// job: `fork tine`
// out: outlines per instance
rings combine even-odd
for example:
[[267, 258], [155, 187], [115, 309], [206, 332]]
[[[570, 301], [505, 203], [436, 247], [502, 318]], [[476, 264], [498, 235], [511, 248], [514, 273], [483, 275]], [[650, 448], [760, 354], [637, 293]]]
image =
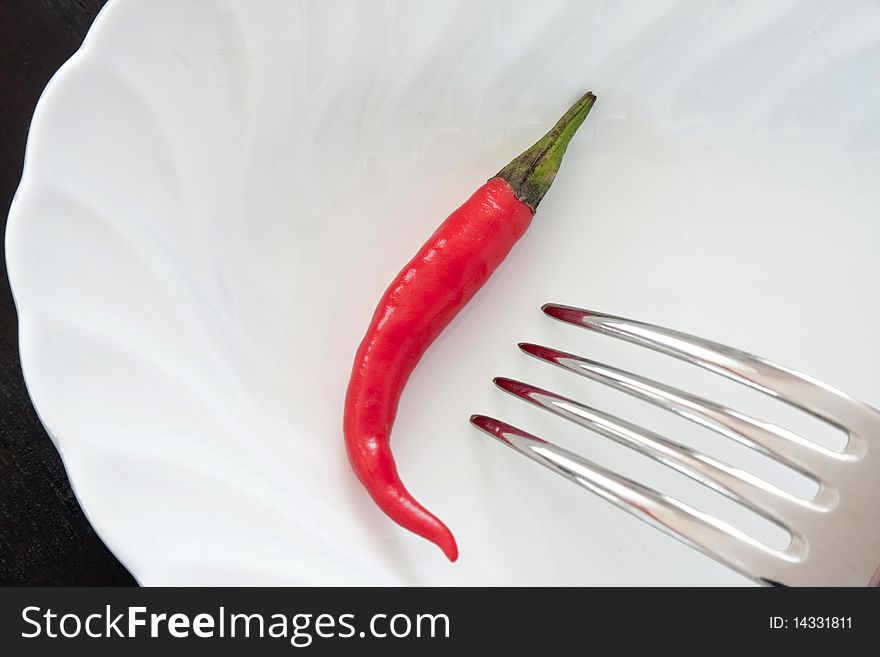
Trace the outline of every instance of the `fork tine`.
[[740, 350], [678, 331], [646, 323], [606, 314], [557, 304], [546, 304], [541, 308], [545, 314], [557, 320], [627, 341], [692, 363], [782, 400], [846, 431], [854, 424], [861, 426], [872, 409], [835, 388], [809, 376]]
[[816, 508], [814, 503], [797, 497], [752, 474], [719, 461], [679, 443], [667, 439], [653, 432], [565, 397], [531, 385], [499, 376], [494, 381], [498, 387], [514, 396], [613, 440], [669, 467], [719, 492], [772, 521], [788, 532], [789, 528], [783, 519], [787, 513], [790, 518], [793, 506], [809, 509]]
[[630, 372], [555, 349], [529, 343], [520, 343], [519, 348], [529, 355], [648, 402], [714, 431], [763, 454], [767, 455], [815, 480], [817, 474], [821, 474], [828, 459], [842, 460], [848, 458], [839, 452], [833, 451], [772, 423], [762, 421], [729, 409], [709, 400]]
[[504, 444], [657, 528], [745, 575], [766, 584], [774, 583], [762, 577], [762, 572], [777, 572], [786, 562], [795, 563], [800, 559], [805, 546], [801, 538], [795, 534], [789, 547], [783, 551], [772, 549], [732, 526], [677, 500], [604, 468], [575, 454], [508, 424], [483, 415], [472, 415], [470, 423]]

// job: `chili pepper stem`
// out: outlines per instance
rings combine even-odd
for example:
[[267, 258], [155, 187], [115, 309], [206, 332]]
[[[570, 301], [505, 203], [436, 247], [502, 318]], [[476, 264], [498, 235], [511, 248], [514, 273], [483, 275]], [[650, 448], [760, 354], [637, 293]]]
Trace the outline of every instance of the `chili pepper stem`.
[[518, 199], [527, 205], [534, 211], [553, 182], [569, 143], [574, 135], [589, 113], [597, 97], [592, 92], [588, 92], [577, 101], [545, 136], [503, 168], [497, 175], [508, 183]]

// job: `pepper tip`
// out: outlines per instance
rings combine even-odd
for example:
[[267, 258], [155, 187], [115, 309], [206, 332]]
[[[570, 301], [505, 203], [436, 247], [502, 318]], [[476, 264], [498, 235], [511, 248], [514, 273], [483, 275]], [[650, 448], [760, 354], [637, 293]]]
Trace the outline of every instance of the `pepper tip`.
[[441, 549], [450, 562], [456, 562], [459, 555], [457, 544], [455, 539], [451, 532], [443, 523], [438, 521], [439, 525], [438, 530], [433, 536], [424, 536], [427, 538]]

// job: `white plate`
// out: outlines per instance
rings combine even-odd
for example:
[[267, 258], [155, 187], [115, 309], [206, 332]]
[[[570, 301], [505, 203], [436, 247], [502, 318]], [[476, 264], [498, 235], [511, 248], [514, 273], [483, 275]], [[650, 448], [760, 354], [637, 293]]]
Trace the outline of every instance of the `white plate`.
[[[23, 181], [11, 213], [6, 245], [21, 325], [21, 354], [29, 392], [61, 453], [80, 501], [101, 536], [142, 584], [744, 584], [748, 581], [483, 437], [466, 423], [472, 411], [496, 415], [661, 486], [708, 510], [729, 513], [709, 492], [664, 473], [648, 461], [506, 397], [489, 383], [494, 374], [521, 377], [577, 396], [734, 459], [752, 458], [692, 428], [528, 359], [514, 348], [518, 339], [549, 343], [665, 378], [718, 397], [737, 394], [694, 371], [549, 321], [537, 309], [550, 300], [641, 318], [740, 346], [808, 372], [874, 404], [880, 403], [880, 300], [880, 85], [880, 6], [871, 2], [354, 2], [111, 0], [80, 50], [50, 83], [34, 116]], [[402, 476], [416, 497], [450, 525], [460, 543], [461, 560], [452, 566], [433, 545], [401, 530], [378, 512], [348, 470], [339, 417], [353, 353], [383, 288], [437, 224], [483, 181], [545, 131], [577, 96], [590, 87], [600, 97], [527, 235], [488, 285], [425, 356], [403, 398], [393, 440]]]

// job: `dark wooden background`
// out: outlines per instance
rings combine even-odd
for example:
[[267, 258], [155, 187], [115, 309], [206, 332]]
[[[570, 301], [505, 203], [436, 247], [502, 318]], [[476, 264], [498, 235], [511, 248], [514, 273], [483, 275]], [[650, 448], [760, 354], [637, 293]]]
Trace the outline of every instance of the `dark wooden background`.
[[[71, 490], [64, 468], [52, 443], [39, 422], [24, 387], [18, 354], [16, 315], [6, 275], [5, 250], [0, 252], [3, 265], [0, 286], [0, 585], [134, 585], [134, 580], [102, 543], [85, 518]], [[79, 46], [94, 17], [106, 0], [1, 0], [0, 5], [0, 183], [0, 216], [5, 227], [8, 210], [20, 177], [29, 122], [40, 93], [54, 72]]]

